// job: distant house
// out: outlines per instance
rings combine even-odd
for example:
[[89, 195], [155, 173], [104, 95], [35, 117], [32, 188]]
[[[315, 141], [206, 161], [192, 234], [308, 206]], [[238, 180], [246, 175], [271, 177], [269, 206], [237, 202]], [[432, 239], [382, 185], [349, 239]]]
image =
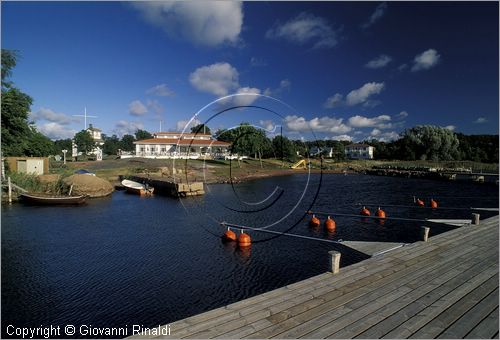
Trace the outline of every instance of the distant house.
[[159, 132], [153, 134], [153, 138], [138, 141], [134, 142], [136, 149], [136, 157], [155, 158], [188, 158], [192, 159], [203, 158], [224, 158], [228, 156], [231, 143], [214, 140], [210, 134], [171, 132]]
[[374, 153], [374, 147], [369, 145], [363, 144], [352, 144], [345, 147], [345, 154], [347, 158], [354, 159], [373, 159]]
[[[102, 138], [102, 130], [99, 129], [92, 126], [92, 124], [89, 124], [89, 127], [85, 130], [91, 135], [93, 139], [96, 144], [96, 147], [88, 154], [95, 155], [97, 161], [101, 161], [103, 156], [103, 152], [102, 148], [104, 144], [104, 142]], [[76, 144], [72, 140], [72, 156], [75, 157], [82, 154], [81, 152], [78, 152]]]

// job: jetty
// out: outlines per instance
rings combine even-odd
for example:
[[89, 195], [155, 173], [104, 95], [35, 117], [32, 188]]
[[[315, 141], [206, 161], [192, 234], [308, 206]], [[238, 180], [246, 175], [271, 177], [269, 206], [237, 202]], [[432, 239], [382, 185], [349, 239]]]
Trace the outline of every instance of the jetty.
[[[340, 253], [332, 252], [332, 270], [299, 282], [222, 307], [169, 324], [171, 338], [383, 338], [498, 338], [499, 326], [499, 217], [495, 217], [480, 221], [479, 225], [471, 224], [407, 245], [343, 268], [338, 268]], [[143, 333], [138, 338], [148, 338]]]
[[196, 196], [205, 194], [203, 182], [194, 181], [192, 182], [180, 182], [169, 179], [151, 178], [143, 176], [128, 176], [132, 180], [141, 183], [147, 183], [154, 188], [156, 194], [178, 197]]

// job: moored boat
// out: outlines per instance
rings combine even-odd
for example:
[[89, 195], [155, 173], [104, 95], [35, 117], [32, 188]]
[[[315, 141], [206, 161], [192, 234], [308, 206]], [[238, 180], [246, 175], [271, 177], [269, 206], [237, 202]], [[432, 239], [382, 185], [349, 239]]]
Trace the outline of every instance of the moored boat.
[[134, 181], [128, 180], [123, 180], [121, 183], [129, 193], [137, 194], [143, 196], [148, 196], [153, 194], [154, 190], [154, 188], [146, 184], [142, 184]]
[[58, 196], [43, 194], [25, 193], [21, 193], [23, 194], [19, 194], [21, 201], [27, 204], [34, 205], [79, 205], [85, 203], [86, 199], [87, 199], [88, 195], [69, 196]]

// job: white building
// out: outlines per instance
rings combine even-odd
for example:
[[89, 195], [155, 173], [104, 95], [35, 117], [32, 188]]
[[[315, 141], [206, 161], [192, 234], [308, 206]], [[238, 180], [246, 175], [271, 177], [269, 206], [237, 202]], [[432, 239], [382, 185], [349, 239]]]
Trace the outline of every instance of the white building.
[[[94, 141], [96, 144], [96, 146], [89, 154], [95, 155], [97, 161], [102, 161], [103, 153], [102, 147], [104, 143], [103, 139], [102, 138], [102, 130], [93, 127], [91, 123], [89, 126], [86, 130], [92, 137]], [[82, 153], [77, 150], [77, 147], [73, 139], [72, 144], [72, 157], [75, 157], [81, 155]]]
[[203, 158], [224, 158], [228, 156], [231, 143], [214, 140], [210, 134], [171, 132], [159, 132], [152, 134], [154, 138], [142, 140], [134, 142], [136, 146], [136, 157], [155, 158], [188, 158], [192, 159]]
[[347, 158], [356, 159], [373, 159], [374, 153], [374, 148], [375, 147], [364, 144], [352, 144], [345, 147], [345, 154]]

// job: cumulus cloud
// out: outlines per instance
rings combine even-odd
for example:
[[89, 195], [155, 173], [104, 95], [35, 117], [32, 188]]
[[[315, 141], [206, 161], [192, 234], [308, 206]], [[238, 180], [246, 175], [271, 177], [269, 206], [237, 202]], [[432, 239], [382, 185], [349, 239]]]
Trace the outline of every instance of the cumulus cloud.
[[401, 64], [399, 67], [398, 65], [398, 70], [401, 71], [406, 70], [404, 69], [408, 68], [408, 65], [405, 63]]
[[77, 118], [69, 116], [63, 113], [57, 113], [50, 109], [46, 108], [42, 108], [35, 112], [30, 112], [29, 116], [31, 120], [36, 121], [44, 120], [50, 122], [57, 123], [61, 125], [67, 125], [74, 122], [79, 121]]
[[129, 113], [136, 116], [141, 116], [147, 113], [148, 111], [147, 107], [139, 100], [133, 100], [129, 105]]
[[250, 65], [254, 67], [261, 67], [266, 66], [268, 65], [266, 61], [264, 59], [255, 57], [251, 57], [250, 61]]
[[289, 91], [291, 86], [291, 81], [287, 79], [283, 79], [285, 80], [281, 80], [279, 85], [278, 87], [274, 89], [266, 88], [263, 93], [264, 95], [269, 96], [274, 95], [278, 95], [283, 92], [285, 91]]
[[59, 123], [55, 122], [52, 122], [43, 124], [36, 126], [37, 130], [49, 138], [53, 140], [62, 139], [73, 138], [77, 131], [73, 129], [69, 129], [69, 128]]
[[351, 141], [354, 139], [351, 136], [344, 134], [343, 135], [333, 136], [332, 135], [331, 140], [342, 141]]
[[201, 121], [195, 118], [191, 122], [188, 120], [181, 120], [177, 121], [176, 126], [176, 131], [180, 131], [178, 132], [184, 131], [188, 133], [192, 132], [191, 131], [191, 128], [202, 123]]
[[395, 131], [382, 132], [378, 129], [374, 129], [370, 134], [373, 138], [381, 142], [388, 142], [399, 139], [400, 138], [400, 134]]
[[353, 106], [359, 104], [364, 103], [368, 100], [370, 96], [380, 93], [384, 88], [384, 83], [378, 83], [372, 82], [364, 84], [361, 88], [351, 91], [346, 97], [346, 104], [349, 106]]
[[133, 122], [122, 120], [118, 120], [115, 124], [113, 131], [117, 136], [121, 137], [126, 134], [134, 135], [136, 131], [140, 129], [143, 130], [145, 125], [141, 122]]
[[261, 91], [257, 88], [243, 87], [238, 89], [236, 93], [237, 95], [232, 98], [233, 100], [234, 105], [239, 106], [244, 106], [252, 104], [252, 103], [260, 97], [256, 95], [259, 95]]
[[371, 100], [370, 97], [374, 95], [379, 94], [384, 88], [384, 83], [370, 82], [372, 83], [367, 83], [358, 89], [353, 90], [349, 92], [345, 98], [342, 94], [338, 93], [328, 98], [323, 105], [326, 108], [332, 108], [343, 105], [354, 106], [360, 104], [364, 104], [362, 106], [373, 107], [381, 103], [379, 101]]
[[167, 97], [174, 96], [175, 94], [172, 90], [168, 88], [166, 84], [160, 84], [151, 88], [146, 91], [146, 94], [159, 96], [163, 97]]
[[243, 14], [242, 3], [238, 1], [136, 1], [129, 4], [139, 11], [145, 19], [149, 23], [164, 30], [170, 37], [186, 40], [196, 45], [215, 46], [225, 43], [229, 43], [233, 44], [238, 42], [242, 27], [243, 21]]
[[190, 82], [193, 87], [200, 91], [210, 93], [219, 96], [225, 96], [231, 91], [239, 87], [239, 74], [237, 70], [228, 63], [217, 63], [207, 66], [200, 67], [190, 74], [189, 79]]
[[451, 131], [454, 131], [456, 128], [456, 126], [454, 125], [448, 125], [443, 128], [447, 129]]
[[343, 118], [334, 118], [326, 116], [320, 118], [316, 117], [310, 120], [306, 120], [304, 117], [300, 117], [296, 115], [290, 115], [285, 117], [284, 121], [285, 125], [289, 130], [294, 131], [299, 131], [308, 132], [306, 131], [323, 132], [338, 133], [342, 134], [348, 132], [352, 130], [352, 128], [343, 123]]
[[271, 120], [260, 120], [259, 122], [260, 126], [261, 126], [266, 130], [271, 131], [273, 130], [275, 125], [273, 121]]
[[348, 119], [348, 122], [351, 127], [360, 128], [375, 127], [379, 129], [386, 129], [392, 127], [391, 121], [391, 117], [387, 115], [380, 115], [376, 117], [370, 118], [362, 116], [356, 115]]
[[483, 117], [480, 117], [478, 118], [473, 122], [477, 124], [482, 124], [488, 122], [488, 120], [487, 119]]
[[392, 59], [390, 56], [383, 54], [374, 59], [369, 61], [366, 65], [365, 63], [365, 67], [373, 69], [383, 68], [384, 67], [389, 63], [393, 60]]
[[326, 19], [304, 12], [283, 24], [277, 23], [270, 29], [266, 33], [266, 38], [271, 39], [283, 39], [296, 44], [301, 45], [312, 43], [314, 48], [330, 48], [335, 46], [338, 41], [338, 32], [331, 27]]
[[375, 23], [384, 15], [387, 8], [387, 4], [388, 3], [384, 2], [377, 6], [375, 10], [370, 17], [368, 21], [361, 26], [363, 29], [367, 29]]
[[406, 118], [409, 115], [408, 112], [404, 111], [402, 111], [396, 115], [395, 114], [395, 118], [402, 119]]
[[163, 106], [157, 101], [159, 100], [152, 100], [148, 99], [146, 102], [146, 106], [150, 109], [157, 113], [162, 113], [164, 110]]
[[429, 69], [435, 66], [439, 61], [441, 56], [440, 56], [436, 50], [432, 49], [429, 49], [414, 57], [414, 63], [411, 69], [412, 72]]

